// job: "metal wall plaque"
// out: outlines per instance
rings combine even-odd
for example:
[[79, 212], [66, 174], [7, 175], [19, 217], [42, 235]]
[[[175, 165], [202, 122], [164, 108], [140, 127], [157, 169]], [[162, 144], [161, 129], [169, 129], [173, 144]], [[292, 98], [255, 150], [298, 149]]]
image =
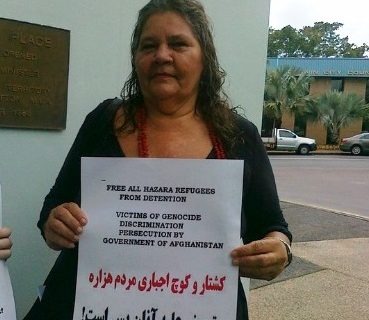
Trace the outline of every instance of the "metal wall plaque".
[[41, 25], [0, 18], [0, 127], [47, 129], [65, 129], [66, 125], [68, 83], [70, 37], [70, 31]]

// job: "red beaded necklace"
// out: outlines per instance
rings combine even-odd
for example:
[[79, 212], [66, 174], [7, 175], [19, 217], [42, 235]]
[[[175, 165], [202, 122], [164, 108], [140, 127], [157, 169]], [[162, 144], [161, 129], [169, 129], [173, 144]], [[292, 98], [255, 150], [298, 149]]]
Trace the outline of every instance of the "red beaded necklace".
[[[142, 107], [137, 113], [138, 143], [138, 153], [139, 157], [148, 158], [149, 156], [149, 151], [148, 146], [147, 135], [146, 116], [145, 111]], [[209, 136], [213, 146], [216, 155], [216, 159], [225, 159], [225, 152], [222, 143], [212, 130], [209, 127]]]

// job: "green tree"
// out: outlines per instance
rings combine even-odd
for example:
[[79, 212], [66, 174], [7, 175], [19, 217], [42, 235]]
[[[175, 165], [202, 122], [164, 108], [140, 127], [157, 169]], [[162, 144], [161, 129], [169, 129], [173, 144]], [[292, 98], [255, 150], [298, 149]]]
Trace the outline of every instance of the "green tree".
[[303, 39], [296, 29], [289, 25], [288, 25], [279, 30], [271, 28], [269, 28], [268, 45], [268, 57], [299, 57], [303, 55], [303, 53], [301, 50], [303, 43]]
[[327, 143], [338, 144], [339, 140], [340, 129], [349, 125], [355, 120], [363, 117], [368, 107], [365, 103], [364, 99], [356, 94], [352, 93], [346, 94], [342, 92], [334, 91], [328, 91], [317, 98], [308, 100], [306, 106], [304, 113], [308, 120], [316, 122], [321, 122], [327, 130], [328, 139]]
[[360, 46], [350, 43], [348, 37], [341, 37], [337, 32], [344, 24], [337, 22], [330, 23], [324, 22], [315, 22], [313, 26], [305, 26], [301, 29], [296, 29], [288, 25], [279, 30], [271, 28], [269, 29], [268, 48], [268, 56], [273, 57], [364, 57], [369, 48], [365, 43]]
[[362, 111], [362, 115], [363, 119], [368, 120], [369, 120], [369, 104], [367, 104], [363, 107]]
[[282, 115], [284, 112], [293, 113], [299, 113], [304, 106], [307, 99], [308, 101], [309, 86], [311, 81], [311, 77], [301, 70], [297, 68], [293, 68], [286, 66], [282, 66], [282, 67], [272, 70], [267, 71], [265, 84], [264, 97], [264, 115], [268, 118], [274, 120], [274, 127], [280, 128], [282, 123]]
[[366, 104], [363, 109], [363, 115], [362, 113], [363, 119], [362, 130], [367, 131], [369, 132], [369, 104]]

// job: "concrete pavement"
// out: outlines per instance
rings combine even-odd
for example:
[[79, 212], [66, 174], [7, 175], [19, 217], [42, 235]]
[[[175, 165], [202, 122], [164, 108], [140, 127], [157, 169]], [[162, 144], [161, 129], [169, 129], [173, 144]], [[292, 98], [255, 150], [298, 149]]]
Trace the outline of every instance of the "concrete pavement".
[[282, 202], [284, 213], [294, 237], [293, 246], [294, 258], [292, 264], [279, 276], [271, 282], [256, 280], [252, 280], [250, 285], [249, 306], [249, 320], [369, 320], [369, 220], [338, 214], [334, 212]]

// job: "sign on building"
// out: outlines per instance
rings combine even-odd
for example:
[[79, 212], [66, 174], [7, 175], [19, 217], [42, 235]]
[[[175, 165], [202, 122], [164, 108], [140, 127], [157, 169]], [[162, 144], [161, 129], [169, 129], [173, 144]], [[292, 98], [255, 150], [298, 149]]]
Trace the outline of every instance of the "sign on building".
[[58, 130], [65, 129], [66, 125], [68, 80], [70, 36], [70, 32], [67, 30], [13, 20], [0, 18], [0, 127], [40, 129], [54, 129]]

